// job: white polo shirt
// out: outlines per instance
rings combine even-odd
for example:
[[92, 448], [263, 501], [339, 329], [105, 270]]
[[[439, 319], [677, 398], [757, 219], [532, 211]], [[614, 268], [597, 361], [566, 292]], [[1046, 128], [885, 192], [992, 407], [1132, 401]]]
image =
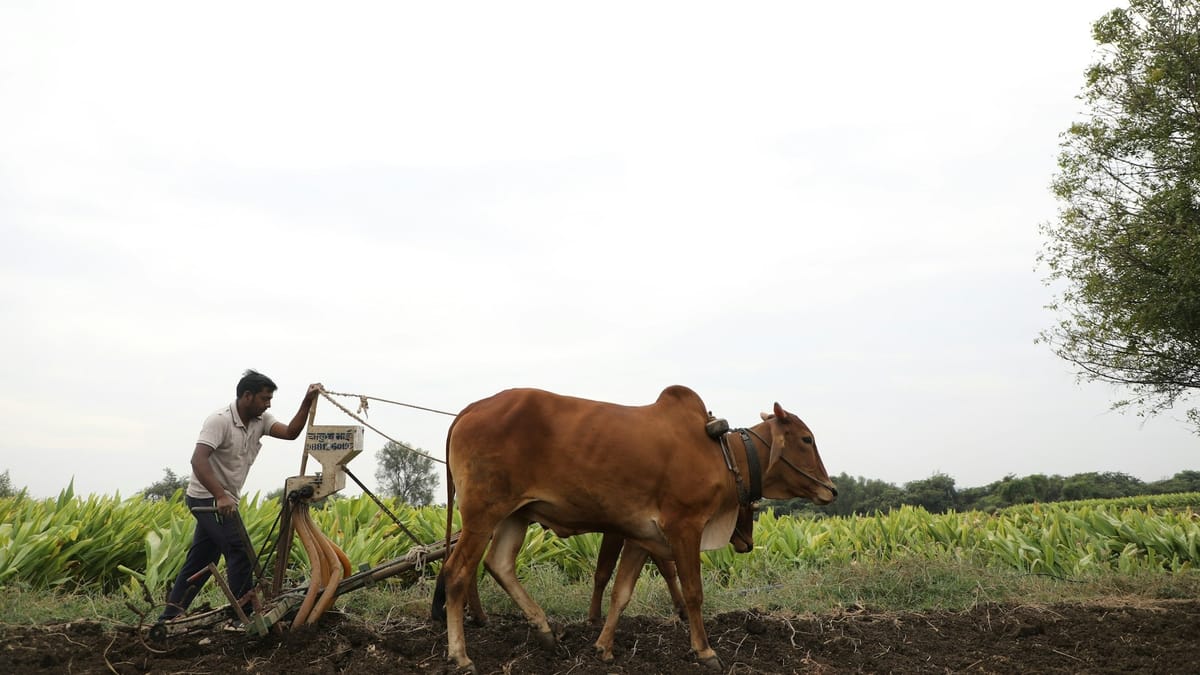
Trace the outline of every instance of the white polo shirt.
[[[268, 412], [246, 424], [240, 419], [235, 402], [213, 413], [205, 420], [197, 442], [214, 448], [209, 461], [218, 482], [235, 497], [239, 497], [249, 471], [261, 448], [261, 437], [267, 433], [277, 420]], [[190, 478], [187, 493], [189, 497], [204, 499], [214, 496], [202, 485], [193, 472]]]

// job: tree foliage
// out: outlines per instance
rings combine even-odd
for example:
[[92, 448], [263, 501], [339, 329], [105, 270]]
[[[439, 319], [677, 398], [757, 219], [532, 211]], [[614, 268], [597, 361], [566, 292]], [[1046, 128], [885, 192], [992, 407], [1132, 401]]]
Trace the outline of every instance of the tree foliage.
[[920, 506], [932, 513], [944, 513], [957, 507], [957, 492], [955, 488], [955, 480], [950, 476], [936, 472], [929, 478], [909, 482], [904, 485], [905, 502], [915, 506]]
[[170, 499], [178, 492], [187, 488], [189, 481], [189, 474], [179, 475], [169, 468], [163, 468], [164, 474], [162, 478], [141, 491], [143, 497], [152, 501]]
[[1135, 477], [1119, 472], [1090, 472], [1081, 474], [1077, 474], [1065, 480], [1062, 487], [1062, 499], [1067, 500], [1094, 499], [1106, 499], [1130, 496], [1135, 496], [1147, 493], [1144, 483]]
[[[1082, 98], [1090, 115], [1064, 132], [1053, 190], [1061, 205], [1057, 220], [1042, 227], [1046, 242], [1039, 259], [1049, 269], [1047, 284], [1062, 291], [1051, 306], [1059, 315], [1059, 323], [1040, 336], [1059, 356], [1073, 363], [1082, 379], [1121, 384], [1133, 395], [1114, 404], [1154, 415], [1187, 400], [1200, 385], [1200, 4], [1192, 0], [1130, 0], [1128, 8], [1114, 9], [1093, 25], [1093, 36], [1099, 47], [1099, 61], [1088, 69]], [[1191, 408], [1188, 416], [1200, 426], [1200, 411]]]
[[995, 488], [994, 492], [996, 496], [995, 507], [1039, 502], [1043, 503], [1057, 501], [1062, 498], [1064, 479], [1060, 476], [1047, 476], [1043, 474], [1033, 474], [1020, 479], [1011, 474], [1004, 477]]
[[899, 487], [883, 480], [856, 477], [843, 473], [831, 478], [838, 488], [838, 497], [832, 504], [818, 507], [803, 499], [766, 502], [777, 514], [790, 513], [837, 516], [866, 515], [888, 512], [904, 505], [919, 506], [932, 513], [975, 511], [993, 512], [1007, 507], [1025, 504], [1092, 499], [1105, 499], [1191, 492], [1200, 492], [1200, 471], [1180, 471], [1170, 478], [1148, 483], [1122, 472], [1086, 472], [1069, 476], [1036, 474], [1020, 477], [1010, 474], [985, 486], [957, 489], [954, 478], [937, 472], [928, 478], [908, 482]]
[[1181, 471], [1171, 478], [1160, 482], [1153, 486], [1162, 493], [1171, 493], [1200, 492], [1200, 471], [1189, 470], [1187, 471]]
[[11, 478], [8, 470], [7, 469], [2, 473], [0, 473], [0, 498], [15, 496], [17, 493], [12, 484]]
[[423, 506], [431, 504], [433, 500], [433, 491], [437, 484], [437, 475], [433, 467], [434, 461], [423, 454], [421, 449], [390, 441], [376, 453], [377, 467], [375, 476], [380, 490], [383, 494], [395, 497], [414, 506]]

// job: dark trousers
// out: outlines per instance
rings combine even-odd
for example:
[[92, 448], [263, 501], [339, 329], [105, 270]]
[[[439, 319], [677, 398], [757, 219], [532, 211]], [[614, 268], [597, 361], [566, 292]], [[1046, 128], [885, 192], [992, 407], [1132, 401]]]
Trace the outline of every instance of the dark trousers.
[[[223, 517], [216, 513], [194, 513], [197, 523], [191, 545], [184, 563], [168, 596], [168, 605], [161, 616], [161, 620], [169, 619], [182, 614], [194, 599], [211, 575], [204, 569], [211, 563], [216, 563], [224, 555], [229, 585], [235, 596], [240, 598], [252, 588], [252, 563], [242, 538], [238, 516]], [[215, 506], [215, 498], [200, 499], [186, 497], [187, 508]], [[193, 581], [188, 580], [199, 572], [200, 576]]]

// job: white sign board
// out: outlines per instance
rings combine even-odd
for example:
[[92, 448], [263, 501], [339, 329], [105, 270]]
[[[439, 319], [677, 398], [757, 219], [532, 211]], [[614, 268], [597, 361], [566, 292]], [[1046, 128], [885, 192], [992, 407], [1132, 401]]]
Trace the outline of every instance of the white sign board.
[[329, 452], [338, 453], [346, 453], [350, 458], [362, 452], [363, 448], [363, 427], [350, 425], [314, 425], [309, 427], [305, 440], [305, 451], [309, 453]]

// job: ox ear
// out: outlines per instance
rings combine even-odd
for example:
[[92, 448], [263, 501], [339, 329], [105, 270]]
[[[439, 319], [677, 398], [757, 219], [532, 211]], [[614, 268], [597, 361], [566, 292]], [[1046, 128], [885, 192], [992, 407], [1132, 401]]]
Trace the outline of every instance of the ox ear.
[[774, 415], [782, 422], [788, 422], [788, 412], [782, 408], [782, 406], [778, 402], [774, 402]]
[[767, 466], [767, 471], [770, 471], [781, 457], [785, 442], [782, 430], [777, 427], [776, 424], [783, 423], [784, 419], [765, 413], [761, 413], [763, 420], [768, 422], [771, 438], [770, 451]]

